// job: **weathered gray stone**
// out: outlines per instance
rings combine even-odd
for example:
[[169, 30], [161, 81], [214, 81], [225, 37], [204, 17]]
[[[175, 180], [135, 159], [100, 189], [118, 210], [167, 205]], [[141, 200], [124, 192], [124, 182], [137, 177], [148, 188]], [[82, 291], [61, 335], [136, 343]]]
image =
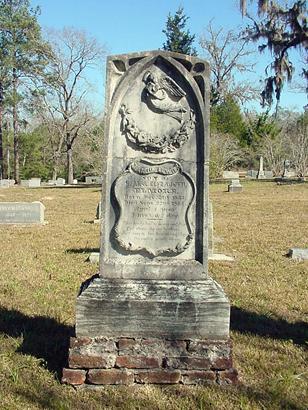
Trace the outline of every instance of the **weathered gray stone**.
[[233, 179], [231, 183], [231, 184], [228, 185], [228, 192], [242, 192], [242, 185], [240, 183], [239, 179]]
[[193, 338], [226, 339], [229, 335], [229, 326], [230, 304], [221, 287], [211, 278], [202, 281], [140, 280], [104, 279], [96, 276], [77, 298], [76, 315], [76, 337], [116, 336], [127, 337], [165, 337], [186, 339]]
[[41, 186], [41, 178], [31, 178], [29, 181], [29, 188], [36, 188]]
[[98, 176], [86, 176], [85, 179], [85, 183], [88, 184], [101, 184], [102, 182], [102, 177]]
[[306, 248], [291, 248], [288, 253], [288, 256], [293, 259], [301, 261], [302, 260], [308, 260], [308, 249]]
[[[13, 185], [9, 182], [13, 180], [5, 179], [0, 179], [0, 188], [9, 188], [9, 187]], [[15, 181], [14, 182], [15, 184]]]
[[259, 171], [258, 169], [257, 179], [264, 179], [265, 177], [263, 166], [263, 156], [260, 156], [259, 163]]
[[61, 186], [65, 185], [66, 182], [64, 178], [57, 178], [56, 182], [55, 180], [55, 185], [57, 186]]
[[48, 180], [47, 184], [50, 185], [56, 185], [56, 180]]
[[106, 103], [108, 110], [106, 121], [106, 153], [102, 199], [103, 219], [101, 241], [100, 273], [103, 277], [163, 279], [205, 278], [207, 274], [208, 238], [208, 209], [208, 123], [209, 105], [206, 99], [209, 88], [209, 69], [207, 63], [196, 58], [161, 51], [109, 57], [107, 64], [108, 89]]
[[218, 253], [214, 253], [210, 255], [209, 256], [209, 260], [214, 261], [227, 261], [231, 262], [235, 260], [235, 258], [234, 257], [223, 254]]
[[30, 203], [22, 202], [0, 202], [0, 224], [40, 224], [44, 223], [44, 212], [45, 206], [40, 202], [34, 202]]
[[[229, 336], [230, 304], [221, 287], [208, 276], [208, 260], [209, 250], [208, 233], [210, 220], [208, 193], [209, 151], [209, 68], [207, 63], [198, 58], [159, 50], [155, 51], [108, 57], [107, 64], [105, 143], [103, 166], [101, 242], [99, 274], [84, 284], [77, 299], [76, 312], [76, 334], [78, 338], [125, 338], [118, 342], [118, 357], [114, 366], [138, 369], [141, 365], [152, 369], [143, 373], [139, 371], [134, 382], [168, 383], [181, 381], [181, 373], [160, 368], [153, 371], [152, 366], [162, 365], [160, 347], [163, 342], [151, 344], [150, 339], [155, 338], [177, 342], [185, 354], [187, 339], [228, 340]], [[72, 358], [75, 365], [81, 365], [89, 361], [89, 367], [105, 361], [98, 361], [96, 347], [90, 352], [85, 343], [83, 360], [78, 355]], [[117, 374], [110, 369], [98, 372], [88, 371], [88, 382], [96, 383], [109, 375], [113, 385]], [[193, 357], [185, 361], [184, 371], [208, 367], [208, 358]], [[125, 352], [125, 347], [132, 346], [142, 346], [140, 353]], [[168, 365], [175, 368], [179, 355], [174, 353], [174, 363], [170, 360]], [[153, 355], [145, 347], [151, 345]]]
[[235, 171], [223, 171], [223, 178], [226, 179], [238, 179], [239, 177], [239, 173]]
[[21, 180], [20, 183], [21, 186], [24, 187], [28, 188], [29, 186], [29, 180]]
[[274, 176], [272, 171], [266, 171], [265, 169], [264, 174], [264, 175], [266, 179], [272, 179], [273, 177]]
[[100, 253], [98, 252], [91, 252], [88, 258], [88, 260], [89, 262], [94, 264], [98, 264], [99, 262]]
[[248, 170], [247, 173], [247, 177], [252, 179], [256, 179], [258, 174], [258, 171], [254, 170]]

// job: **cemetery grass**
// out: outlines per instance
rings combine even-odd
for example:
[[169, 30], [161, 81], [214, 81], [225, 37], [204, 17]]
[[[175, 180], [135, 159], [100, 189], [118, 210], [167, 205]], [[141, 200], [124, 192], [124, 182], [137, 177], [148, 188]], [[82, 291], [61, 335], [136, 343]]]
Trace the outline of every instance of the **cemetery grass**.
[[75, 299], [81, 282], [97, 272], [97, 266], [85, 262], [89, 252], [99, 247], [99, 226], [92, 223], [100, 193], [98, 188], [45, 188], [35, 189], [13, 188], [0, 190], [0, 201], [41, 201], [46, 207], [45, 218], [49, 223], [43, 226], [22, 227], [18, 226], [0, 226], [1, 238], [0, 264], [1, 268], [0, 305], [0, 409], [180, 409], [306, 409], [308, 404], [307, 365], [307, 292], [308, 262], [294, 262], [284, 256], [290, 247], [308, 247], [308, 184], [281, 186], [270, 183], [246, 182], [242, 194], [230, 194], [226, 192], [226, 184], [211, 185], [210, 191], [214, 212], [214, 235], [216, 239], [216, 251], [235, 256], [235, 263], [210, 262], [210, 273], [224, 288], [231, 301], [232, 307], [231, 333], [234, 345], [234, 365], [240, 373], [240, 384], [235, 387], [146, 386], [105, 388], [101, 391], [78, 391], [60, 384], [61, 370], [65, 365], [69, 336], [73, 334]]

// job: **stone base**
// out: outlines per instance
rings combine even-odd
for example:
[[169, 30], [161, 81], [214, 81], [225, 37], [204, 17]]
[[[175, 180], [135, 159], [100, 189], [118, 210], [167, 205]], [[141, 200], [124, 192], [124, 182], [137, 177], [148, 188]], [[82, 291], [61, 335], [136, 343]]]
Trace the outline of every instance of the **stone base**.
[[233, 186], [229, 185], [228, 188], [228, 192], [233, 192], [231, 193], [238, 192], [242, 192], [243, 189], [242, 186]]
[[187, 385], [202, 384], [215, 384], [224, 385], [237, 383], [238, 379], [237, 371], [232, 367], [232, 347], [230, 339], [218, 341], [211, 340], [189, 339], [185, 340], [179, 339], [171, 340], [163, 338], [100, 338], [79, 337], [71, 338], [68, 363], [68, 368], [63, 369], [62, 382], [77, 387], [85, 387], [92, 388], [107, 385], [158, 384], [183, 384]]
[[222, 288], [210, 277], [204, 280], [185, 281], [181, 280], [136, 280], [108, 279], [96, 275], [83, 284], [76, 305], [76, 337], [124, 337], [149, 338], [188, 339], [192, 338], [220, 340], [229, 338], [230, 304]]

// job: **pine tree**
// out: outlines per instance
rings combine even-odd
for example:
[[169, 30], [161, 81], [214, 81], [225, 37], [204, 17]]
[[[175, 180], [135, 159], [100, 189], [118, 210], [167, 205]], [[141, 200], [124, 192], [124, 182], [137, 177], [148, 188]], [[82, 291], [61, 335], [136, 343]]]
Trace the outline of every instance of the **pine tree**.
[[166, 28], [162, 31], [166, 36], [166, 41], [163, 45], [164, 50], [195, 56], [198, 54], [193, 46], [193, 43], [195, 39], [195, 35], [191, 35], [189, 30], [186, 30], [185, 27], [189, 17], [185, 15], [183, 7], [179, 7], [174, 16], [169, 13], [166, 24]]
[[0, 43], [1, 53], [6, 57], [0, 61], [0, 71], [7, 71], [9, 78], [9, 84], [6, 90], [2, 90], [2, 94], [9, 94], [9, 102], [13, 117], [14, 147], [14, 178], [18, 183], [20, 179], [19, 164], [19, 117], [20, 105], [23, 98], [22, 91], [24, 91], [26, 82], [41, 74], [46, 61], [46, 53], [48, 53], [48, 48], [41, 39], [41, 30], [37, 20], [39, 9], [31, 10], [29, 0], [0, 0]]

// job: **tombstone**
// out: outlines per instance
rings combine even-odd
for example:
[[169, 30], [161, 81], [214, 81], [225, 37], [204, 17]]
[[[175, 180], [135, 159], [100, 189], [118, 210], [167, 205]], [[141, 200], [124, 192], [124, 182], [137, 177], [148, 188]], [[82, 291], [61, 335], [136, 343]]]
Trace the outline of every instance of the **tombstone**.
[[52, 185], [50, 186], [55, 185], [56, 185], [56, 181], [55, 180], [51, 180], [51, 179], [47, 181], [47, 185]]
[[228, 192], [242, 192], [243, 187], [242, 186], [240, 183], [239, 179], [233, 179], [231, 183], [231, 184], [228, 185]]
[[10, 180], [6, 179], [0, 179], [0, 188], [8, 188], [12, 185], [10, 185]]
[[77, 179], [73, 179], [73, 185], [77, 185], [78, 184], [78, 180]]
[[107, 59], [106, 106], [108, 110], [106, 119], [102, 203], [103, 219], [101, 227], [100, 272], [82, 285], [76, 304], [76, 337], [71, 339], [67, 369], [63, 370], [62, 382], [74, 385], [89, 385], [149, 383], [170, 384], [176, 383], [191, 384], [211, 382], [221, 384], [236, 382], [238, 373], [232, 368], [232, 356], [229, 334], [230, 304], [221, 287], [208, 274], [208, 245], [209, 129], [209, 68], [207, 63], [198, 58], [159, 50], [159, 51], [113, 56]]
[[285, 160], [284, 163], [284, 168], [282, 177], [285, 178], [294, 178], [296, 177], [296, 173], [295, 171], [290, 169], [291, 165], [291, 162], [289, 160]]
[[235, 171], [223, 171], [223, 178], [226, 179], [238, 179], [239, 177], [239, 173]]
[[263, 166], [263, 156], [260, 156], [259, 163], [259, 171], [258, 169], [257, 179], [265, 179], [265, 176]]
[[24, 202], [0, 202], [0, 224], [44, 224], [44, 214], [45, 206], [40, 202], [34, 202], [30, 203]]
[[55, 180], [55, 185], [58, 186], [64, 186], [66, 182], [64, 178], [57, 178], [56, 182]]
[[308, 248], [291, 248], [290, 250], [289, 248], [288, 256], [292, 259], [299, 261], [308, 260]]
[[29, 181], [29, 188], [36, 188], [41, 186], [41, 178], [31, 178]]
[[101, 221], [102, 216], [101, 207], [101, 203], [100, 201], [97, 205], [96, 212], [96, 219], [92, 222], [95, 223], [100, 223]]
[[29, 188], [30, 182], [29, 184], [29, 180], [21, 180], [20, 182], [20, 186], [24, 187]]
[[247, 177], [252, 179], [256, 179], [258, 174], [258, 171], [254, 170], [248, 170], [246, 175]]
[[102, 182], [102, 177], [98, 176], [87, 176], [85, 179], [85, 183], [88, 184], [101, 184]]
[[264, 171], [265, 178], [268, 179], [272, 179], [273, 177], [274, 176], [272, 171]]

